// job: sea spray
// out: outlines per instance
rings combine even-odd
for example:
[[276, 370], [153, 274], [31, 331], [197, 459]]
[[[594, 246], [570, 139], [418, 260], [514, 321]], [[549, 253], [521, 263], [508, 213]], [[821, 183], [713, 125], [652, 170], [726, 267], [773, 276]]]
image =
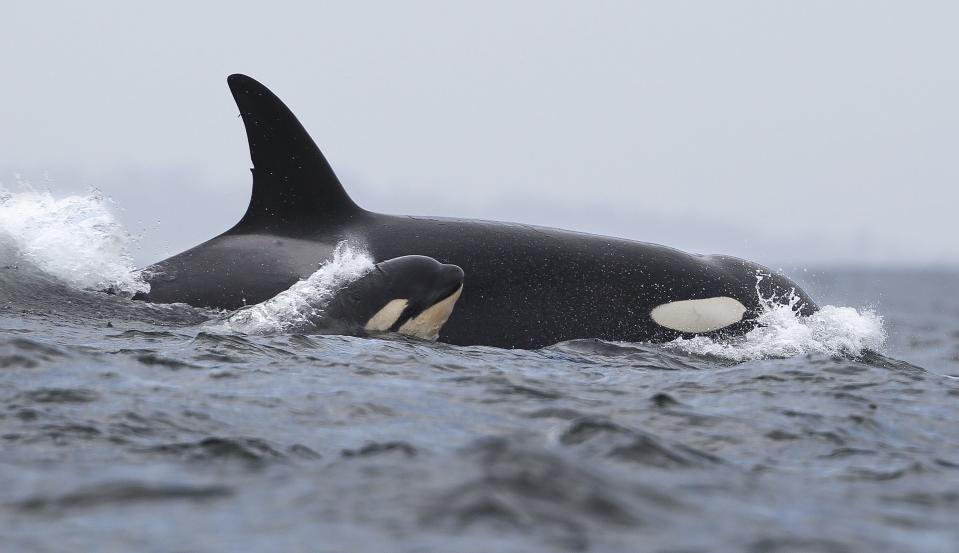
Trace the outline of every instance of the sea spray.
[[306, 279], [298, 281], [288, 289], [261, 303], [241, 309], [223, 321], [211, 324], [210, 330], [224, 330], [249, 334], [265, 334], [285, 332], [307, 331], [315, 326], [315, 321], [322, 316], [323, 310], [339, 289], [361, 277], [373, 269], [374, 265], [372, 258], [368, 253], [342, 242], [336, 246], [332, 258], [320, 265], [318, 269]]
[[[764, 308], [757, 320], [757, 326], [743, 336], [716, 338], [698, 336], [688, 339], [680, 338], [666, 344], [667, 348], [739, 362], [751, 360], [773, 358], [785, 358], [814, 353], [836, 356], [846, 356], [857, 357], [867, 350], [879, 352], [884, 346], [886, 338], [882, 317], [872, 310], [827, 305], [807, 317], [799, 316], [799, 298], [793, 294], [786, 303], [779, 303], [777, 298], [764, 298], [760, 295]], [[757, 275], [757, 287], [761, 281], [764, 275]]]
[[111, 291], [126, 296], [148, 291], [149, 286], [134, 269], [130, 250], [137, 239], [126, 231], [110, 210], [111, 201], [94, 189], [85, 195], [72, 195], [57, 199], [47, 191], [37, 191], [22, 183], [19, 191], [10, 191], [0, 185], [0, 242], [6, 255], [13, 258], [1, 260], [5, 264], [28, 264], [77, 288]]

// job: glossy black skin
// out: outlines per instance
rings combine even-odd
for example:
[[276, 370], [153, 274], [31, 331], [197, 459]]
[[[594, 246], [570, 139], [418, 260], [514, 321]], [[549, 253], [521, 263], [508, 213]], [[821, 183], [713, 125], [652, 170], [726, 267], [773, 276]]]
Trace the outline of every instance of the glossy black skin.
[[383, 215], [361, 209], [352, 202], [315, 144], [285, 105], [267, 89], [249, 77], [234, 74], [228, 81], [247, 128], [254, 168], [253, 193], [248, 211], [235, 227], [218, 237], [148, 268], [152, 292], [139, 298], [155, 302], [178, 302], [231, 309], [268, 299], [311, 274], [341, 240], [366, 249], [378, 261], [413, 254], [428, 256], [461, 267], [469, 281], [438, 340], [459, 345], [485, 345], [508, 348], [537, 348], [572, 339], [595, 338], [616, 341], [665, 341], [686, 335], [656, 325], [649, 315], [655, 306], [674, 301], [729, 295], [748, 307], [746, 321], [718, 331], [736, 335], [753, 327], [751, 320], [762, 310], [759, 294], [784, 304], [793, 293], [799, 300], [797, 307], [804, 316], [817, 310], [815, 303], [789, 279], [750, 262], [724, 256], [700, 256], [653, 244], [526, 225], [471, 220]]
[[[329, 226], [321, 225], [310, 234], [293, 237], [226, 234], [154, 266], [167, 274], [163, 279], [153, 278], [148, 299], [154, 302], [180, 302], [231, 309], [270, 298], [315, 271], [318, 263], [330, 257], [336, 244], [343, 239], [367, 248], [375, 259], [388, 259], [414, 252], [461, 266], [469, 280], [438, 340], [459, 345], [486, 345], [508, 348], [536, 348], [575, 338], [598, 338], [617, 341], [665, 341], [684, 335], [655, 325], [649, 314], [654, 307], [672, 301], [723, 296], [736, 298], [749, 308], [747, 319], [761, 311], [756, 275], [765, 274], [758, 287], [764, 298], [787, 298], [793, 290], [802, 301], [802, 314], [812, 314], [816, 304], [791, 281], [756, 264], [725, 256], [700, 256], [653, 244], [528, 226], [470, 220], [400, 217], [363, 212]], [[747, 324], [723, 329], [728, 333], [739, 333], [753, 326]]]
[[464, 284], [464, 271], [455, 265], [442, 264], [429, 257], [412, 255], [392, 259], [376, 264], [373, 270], [339, 290], [324, 311], [323, 322], [317, 327], [328, 333], [367, 336], [364, 326], [373, 316], [394, 299], [408, 299], [407, 307], [389, 330], [395, 332], [405, 323], [432, 306], [451, 296]]

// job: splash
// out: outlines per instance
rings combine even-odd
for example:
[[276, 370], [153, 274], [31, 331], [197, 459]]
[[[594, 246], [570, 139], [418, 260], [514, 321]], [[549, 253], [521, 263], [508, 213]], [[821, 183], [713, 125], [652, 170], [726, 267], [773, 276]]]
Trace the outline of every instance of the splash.
[[46, 191], [36, 191], [21, 182], [19, 191], [12, 192], [0, 186], [0, 245], [14, 258], [3, 262], [27, 263], [77, 288], [112, 291], [126, 296], [149, 291], [149, 286], [134, 269], [130, 249], [136, 238], [128, 233], [110, 211], [110, 201], [94, 190], [87, 194], [56, 198]]
[[886, 336], [881, 316], [869, 309], [859, 310], [849, 307], [824, 306], [811, 316], [803, 317], [798, 314], [798, 297], [793, 296], [787, 304], [776, 303], [771, 299], [764, 299], [765, 310], [758, 318], [758, 326], [738, 339], [719, 339], [702, 336], [686, 339], [680, 338], [666, 344], [666, 348], [679, 350], [693, 354], [711, 356], [738, 362], [752, 360], [772, 358], [785, 358], [808, 354], [818, 354], [858, 357], [868, 350], [880, 352], [885, 344]]
[[210, 327], [215, 330], [224, 330], [249, 334], [265, 334], [308, 330], [314, 327], [313, 321], [317, 320], [334, 294], [345, 285], [358, 279], [373, 269], [374, 265], [372, 258], [366, 252], [351, 248], [346, 242], [340, 242], [335, 249], [332, 258], [323, 264], [305, 280], [299, 281], [288, 289], [261, 303], [239, 310], [225, 320]]

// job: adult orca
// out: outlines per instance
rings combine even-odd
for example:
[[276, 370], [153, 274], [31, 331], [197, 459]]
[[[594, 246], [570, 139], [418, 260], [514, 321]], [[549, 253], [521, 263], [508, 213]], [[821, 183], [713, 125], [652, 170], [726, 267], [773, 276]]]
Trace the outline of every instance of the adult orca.
[[729, 256], [688, 254], [669, 247], [623, 239], [520, 224], [460, 219], [387, 215], [363, 210], [351, 200], [316, 144], [291, 112], [269, 89], [248, 76], [236, 74], [227, 79], [246, 129], [253, 166], [252, 196], [246, 213], [233, 228], [208, 241], [149, 267], [143, 272], [152, 289], [138, 299], [233, 309], [268, 299], [314, 272], [319, 264], [329, 259], [337, 244], [344, 241], [367, 251], [378, 261], [416, 253], [460, 266], [468, 279], [458, 305], [441, 332], [438, 340], [459, 345], [484, 345], [508, 348], [537, 348], [572, 339], [595, 338], [616, 341], [663, 341], [699, 334], [740, 334], [752, 328], [769, 301], [792, 304], [798, 315], [810, 315], [818, 306], [793, 282], [758, 265]]

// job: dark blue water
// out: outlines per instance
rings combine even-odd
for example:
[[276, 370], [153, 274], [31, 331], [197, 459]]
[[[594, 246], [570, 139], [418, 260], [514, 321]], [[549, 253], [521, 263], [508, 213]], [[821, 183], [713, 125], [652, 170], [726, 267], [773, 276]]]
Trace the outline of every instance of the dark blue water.
[[[959, 273], [933, 270], [825, 270], [800, 273], [804, 285], [823, 305], [846, 306], [817, 321], [770, 320], [768, 332], [734, 344], [696, 343], [662, 346], [579, 340], [529, 352], [391, 339], [367, 339], [289, 334], [251, 336], [210, 327], [225, 314], [181, 306], [155, 306], [86, 290], [62, 275], [82, 273], [90, 267], [49, 265], [64, 254], [27, 248], [24, 241], [0, 253], [0, 375], [0, 549], [7, 551], [704, 551], [923, 551], [951, 553], [959, 546]], [[879, 352], [857, 348], [883, 341], [865, 307], [878, 312], [887, 337]]]

